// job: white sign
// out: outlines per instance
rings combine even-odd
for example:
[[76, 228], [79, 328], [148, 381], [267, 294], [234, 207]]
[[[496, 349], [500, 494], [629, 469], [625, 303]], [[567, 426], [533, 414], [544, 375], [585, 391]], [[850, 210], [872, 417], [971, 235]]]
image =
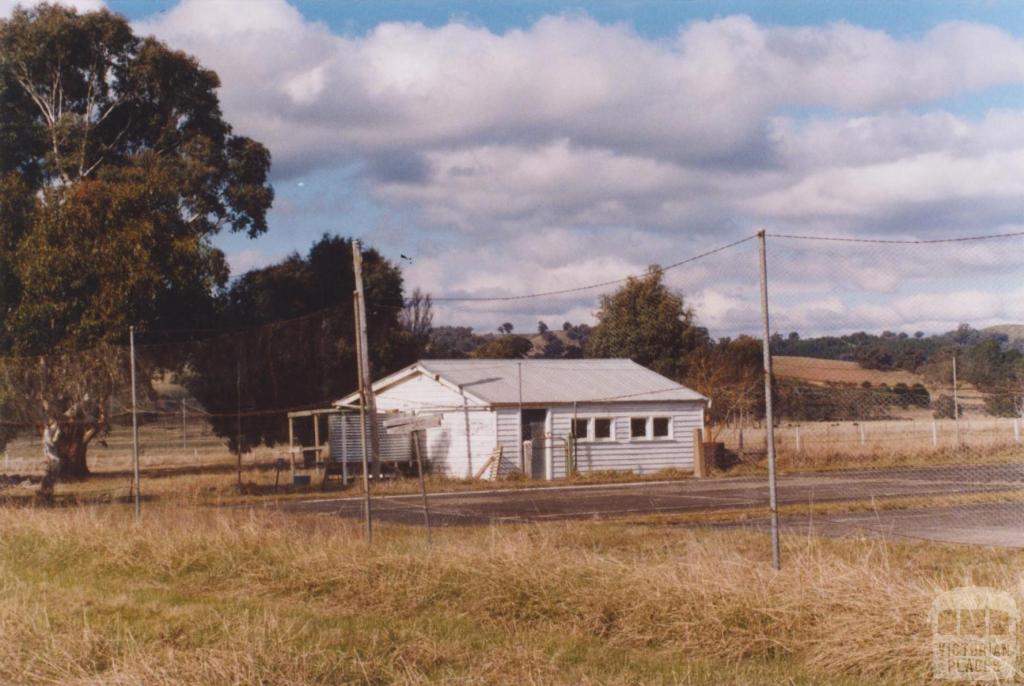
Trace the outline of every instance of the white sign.
[[387, 434], [402, 434], [437, 427], [441, 425], [441, 415], [420, 415], [418, 416], [410, 416], [398, 417], [384, 420], [383, 424]]
[[936, 680], [965, 681], [994, 681], [1005, 682], [1015, 676], [1019, 650], [1017, 642], [1017, 626], [1019, 614], [1015, 601], [1009, 593], [986, 587], [961, 587], [938, 595], [933, 602], [930, 614], [933, 636], [933, 675]]

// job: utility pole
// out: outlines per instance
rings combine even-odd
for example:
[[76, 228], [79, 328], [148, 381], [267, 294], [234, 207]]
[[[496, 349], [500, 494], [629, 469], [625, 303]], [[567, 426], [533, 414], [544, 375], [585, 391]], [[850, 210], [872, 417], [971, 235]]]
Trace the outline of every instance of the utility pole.
[[956, 445], [959, 448], [961, 444], [960, 423], [959, 422], [960, 414], [958, 396], [957, 369], [957, 355], [955, 350], [954, 352], [952, 362], [953, 398], [954, 408], [955, 435]]
[[369, 484], [369, 466], [366, 425], [366, 402], [365, 383], [363, 374], [361, 337], [358, 333], [359, 325], [360, 298], [358, 292], [353, 292], [354, 311], [357, 333], [355, 337], [357, 354], [357, 370], [358, 390], [360, 401], [360, 429], [362, 468], [364, 492], [364, 508], [365, 530], [368, 544], [372, 542], [372, 511]]
[[780, 550], [776, 482], [776, 457], [774, 435], [774, 420], [772, 398], [772, 363], [770, 347], [770, 327], [768, 297], [766, 242], [765, 229], [760, 229], [757, 234], [759, 241], [760, 286], [763, 332], [763, 354], [766, 422], [766, 442], [768, 466], [769, 502], [771, 525], [772, 567], [776, 570], [780, 570]]
[[370, 418], [369, 434], [373, 473], [376, 480], [380, 480], [381, 472], [376, 405], [375, 398], [372, 387], [372, 373], [369, 359], [364, 287], [363, 284], [361, 246], [359, 240], [353, 240], [352, 244], [356, 297], [356, 315], [360, 370], [363, 381], [363, 404]]
[[136, 374], [136, 363], [134, 333], [134, 326], [130, 326], [130, 368], [132, 412], [132, 426], [134, 505], [136, 520], [141, 516], [140, 481], [139, 447], [138, 430], [137, 407]]
[[421, 491], [422, 505], [428, 545], [432, 544], [432, 533], [429, 509], [428, 498], [425, 484], [421, 449], [419, 443], [419, 431], [412, 431], [411, 436], [414, 453], [417, 463], [417, 468], [420, 491]]
[[521, 360], [517, 365], [518, 403], [518, 411], [519, 415], [518, 424], [518, 447], [520, 467], [521, 471], [525, 474], [527, 473], [527, 459], [524, 448], [523, 419], [523, 391], [522, 368]]
[[241, 354], [236, 350], [236, 440], [237, 462], [237, 483], [241, 487], [242, 437], [241, 408]]

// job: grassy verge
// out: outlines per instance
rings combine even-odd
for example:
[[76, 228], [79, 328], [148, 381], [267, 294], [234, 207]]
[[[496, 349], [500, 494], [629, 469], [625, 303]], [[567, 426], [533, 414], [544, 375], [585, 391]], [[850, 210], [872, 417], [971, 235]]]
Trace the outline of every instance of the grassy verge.
[[[143, 494], [150, 499], [186, 499], [196, 503], [225, 505], [312, 499], [346, 492], [333, 482], [326, 491], [320, 487], [320, 475], [314, 472], [311, 486], [298, 487], [290, 485], [291, 473], [286, 470], [278, 474], [266, 464], [254, 465], [250, 463], [243, 466], [241, 487], [232, 465], [218, 465], [192, 471], [165, 468], [143, 473]], [[778, 468], [781, 474], [837, 471], [855, 469], [882, 469], [1019, 463], [1022, 459], [1021, 449], [1012, 447], [929, 450], [851, 455], [846, 453], [803, 455], [781, 453], [778, 459]], [[427, 477], [427, 490], [432, 493], [518, 488], [523, 489], [559, 486], [685, 480], [693, 478], [690, 471], [668, 469], [641, 475], [628, 471], [608, 471], [579, 474], [553, 482], [515, 478], [495, 480], [452, 479], [433, 475]], [[57, 502], [73, 504], [126, 500], [131, 494], [131, 479], [128, 473], [108, 474], [98, 473], [85, 482], [59, 484], [56, 490]], [[373, 486], [374, 493], [381, 496], [419, 493], [419, 485], [415, 478], [389, 479]], [[724, 471], [715, 471], [711, 477], [718, 479], [746, 476], [761, 476], [767, 472], [764, 459], [754, 462], [746, 462]], [[35, 486], [16, 487], [0, 489], [0, 504], [28, 504], [34, 500]], [[357, 481], [350, 493], [357, 493], [362, 486]]]
[[[142, 494], [149, 499], [187, 500], [198, 503], [224, 505], [297, 500], [361, 493], [361, 482], [357, 478], [350, 489], [342, 489], [333, 481], [326, 490], [320, 487], [320, 476], [314, 473], [312, 485], [297, 487], [290, 484], [290, 471], [282, 471], [279, 479], [273, 470], [248, 466], [243, 469], [241, 487], [234, 471], [142, 474]], [[427, 490], [431, 493], [505, 489], [526, 489], [556, 486], [606, 484], [692, 479], [692, 473], [670, 469], [644, 475], [623, 471], [607, 471], [576, 475], [556, 482], [515, 478], [492, 480], [453, 479], [436, 476], [426, 477]], [[55, 492], [58, 503], [83, 504], [125, 500], [131, 495], [131, 478], [127, 476], [110, 477], [98, 473], [86, 481], [58, 484]], [[386, 480], [373, 485], [373, 494], [382, 496], [419, 493], [419, 484], [416, 478], [399, 478]], [[0, 491], [0, 504], [28, 504], [34, 500], [36, 485], [10, 487]]]
[[1024, 553], [949, 546], [901, 545], [884, 542], [785, 540], [785, 568], [778, 575], [770, 570], [764, 536], [739, 532], [712, 532], [595, 522], [438, 531], [433, 548], [425, 547], [420, 531], [384, 526], [370, 548], [359, 539], [358, 524], [319, 517], [287, 518], [274, 514], [151, 507], [137, 524], [124, 507], [55, 510], [0, 509], [0, 683], [380, 683], [682, 683], [703, 684], [920, 683], [929, 678], [930, 640], [927, 613], [934, 592], [970, 581], [1014, 591]]
[[[852, 453], [844, 451], [809, 453], [798, 453], [781, 450], [777, 457], [777, 467], [781, 473], [794, 473], [859, 469], [885, 469], [927, 467], [936, 467], [946, 465], [984, 465], [1020, 463], [1024, 457], [1021, 446], [964, 446], [960, 448], [912, 449], [901, 447], [890, 450], [875, 449]], [[755, 461], [744, 462], [726, 471], [716, 474], [737, 476], [767, 473], [767, 461], [763, 457]]]
[[[803, 517], [847, 513], [896, 511], [923, 508], [937, 508], [1006, 503], [1024, 503], [1024, 490], [1013, 490], [925, 496], [905, 496], [779, 505], [778, 510], [780, 517]], [[700, 512], [659, 513], [618, 518], [621, 522], [636, 524], [689, 525], [728, 523], [739, 523], [766, 518], [770, 513], [768, 507], [748, 507], [713, 510]]]

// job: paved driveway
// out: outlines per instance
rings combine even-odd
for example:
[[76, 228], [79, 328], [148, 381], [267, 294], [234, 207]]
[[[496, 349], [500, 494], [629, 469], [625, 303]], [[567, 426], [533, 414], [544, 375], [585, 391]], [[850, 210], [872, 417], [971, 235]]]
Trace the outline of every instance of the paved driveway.
[[[435, 494], [428, 496], [434, 524], [444, 526], [622, 516], [634, 514], [716, 511], [767, 506], [768, 496], [765, 476], [682, 481], [559, 487]], [[780, 504], [837, 502], [875, 498], [911, 497], [1024, 490], [1024, 464], [1005, 464], [810, 473], [780, 476], [778, 494]], [[374, 518], [389, 521], [417, 524], [423, 520], [419, 495], [406, 495], [373, 498]], [[998, 517], [1012, 525], [1014, 513], [1024, 511], [1024, 504], [1007, 504], [985, 518], [978, 509], [976, 525], [956, 514], [965, 510], [959, 507], [946, 512], [931, 525], [939, 530], [990, 528]], [[293, 512], [312, 512], [351, 517], [362, 517], [362, 498], [355, 496], [282, 504], [281, 509]], [[891, 515], [888, 520], [893, 534], [904, 523], [917, 522], [912, 531], [920, 533], [929, 519], [928, 510], [912, 516], [908, 510], [901, 516]], [[856, 524], [878, 523], [873, 514], [855, 515], [834, 527], [856, 528]], [[786, 525], [797, 529], [802, 523], [792, 520]]]

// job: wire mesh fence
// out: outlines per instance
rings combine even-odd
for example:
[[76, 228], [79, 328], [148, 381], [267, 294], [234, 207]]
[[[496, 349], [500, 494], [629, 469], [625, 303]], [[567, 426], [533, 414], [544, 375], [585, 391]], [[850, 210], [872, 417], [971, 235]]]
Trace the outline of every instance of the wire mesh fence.
[[[890, 533], [964, 541], [963, 528], [975, 526], [984, 542], [1024, 543], [1011, 532], [1021, 518], [1023, 371], [1020, 342], [997, 325], [1024, 317], [1011, 254], [1021, 236], [1007, 235], [968, 241], [848, 241], [768, 234], [768, 280], [779, 497], [784, 526], [804, 526], [811, 510], [819, 522], [836, 521], [839, 505], [863, 509], [863, 517], [846, 514], [843, 527], [871, 529], [890, 516]], [[653, 453], [656, 443], [638, 445], [631, 423], [640, 413], [627, 391], [610, 395], [579, 389], [570, 402], [589, 407], [589, 421], [601, 416], [608, 424], [550, 421], [535, 438], [524, 413], [545, 409], [539, 400], [515, 407], [515, 445], [489, 467], [499, 428], [495, 410], [424, 399], [384, 407], [407, 414], [465, 413], [465, 427], [429, 429], [423, 446], [439, 523], [520, 522], [572, 517], [678, 514], [695, 523], [742, 509], [762, 514], [767, 503], [767, 432], [761, 351], [757, 242], [750, 236], [718, 247], [690, 245], [692, 256], [655, 270], [666, 289], [686, 294], [685, 341], [668, 341], [685, 355], [650, 355], [648, 366], [708, 397], [711, 402], [699, 424], [713, 479], [689, 479], [697, 451], [689, 427], [671, 433], [679, 449], [663, 463], [640, 457], [607, 462], [580, 460], [579, 431], [596, 444], [596, 430], [623, 454]], [[257, 495], [293, 490], [293, 472], [309, 472], [313, 489], [331, 481], [332, 431], [327, 415], [304, 414], [330, 408], [358, 386], [353, 306], [347, 303], [290, 319], [229, 330], [139, 332], [135, 350], [139, 457], [145, 479], [206, 472]], [[0, 416], [3, 484], [37, 484], [56, 459], [68, 484], [89, 474], [122, 496], [130, 492], [133, 449], [129, 347], [120, 342], [82, 351], [0, 360]], [[602, 278], [581, 286], [555, 273], [539, 278], [529, 293], [511, 294], [485, 289], [435, 297], [435, 317], [453, 323], [491, 320], [499, 333], [428, 342], [393, 334], [405, 303], [368, 296], [370, 346], [377, 379], [430, 355], [572, 360], [602, 354], [588, 323], [602, 318], [603, 298], [645, 278]], [[380, 516], [406, 522], [421, 505], [399, 483], [416, 473], [411, 450], [403, 459], [385, 460], [384, 479], [375, 479]], [[540, 471], [527, 468], [527, 453], [539, 439], [549, 445]], [[468, 452], [466, 468], [451, 472], [440, 450]], [[541, 491], [535, 487], [550, 478], [572, 480], [576, 490]], [[514, 358], [483, 363], [483, 376], [516, 367]], [[335, 511], [358, 516], [362, 504], [356, 499], [328, 505]], [[528, 336], [514, 333], [514, 324], [549, 322]], [[358, 449], [344, 476], [354, 476], [362, 467]], [[456, 491], [494, 491], [465, 498]], [[977, 327], [949, 327], [951, 321], [970, 322]]]

